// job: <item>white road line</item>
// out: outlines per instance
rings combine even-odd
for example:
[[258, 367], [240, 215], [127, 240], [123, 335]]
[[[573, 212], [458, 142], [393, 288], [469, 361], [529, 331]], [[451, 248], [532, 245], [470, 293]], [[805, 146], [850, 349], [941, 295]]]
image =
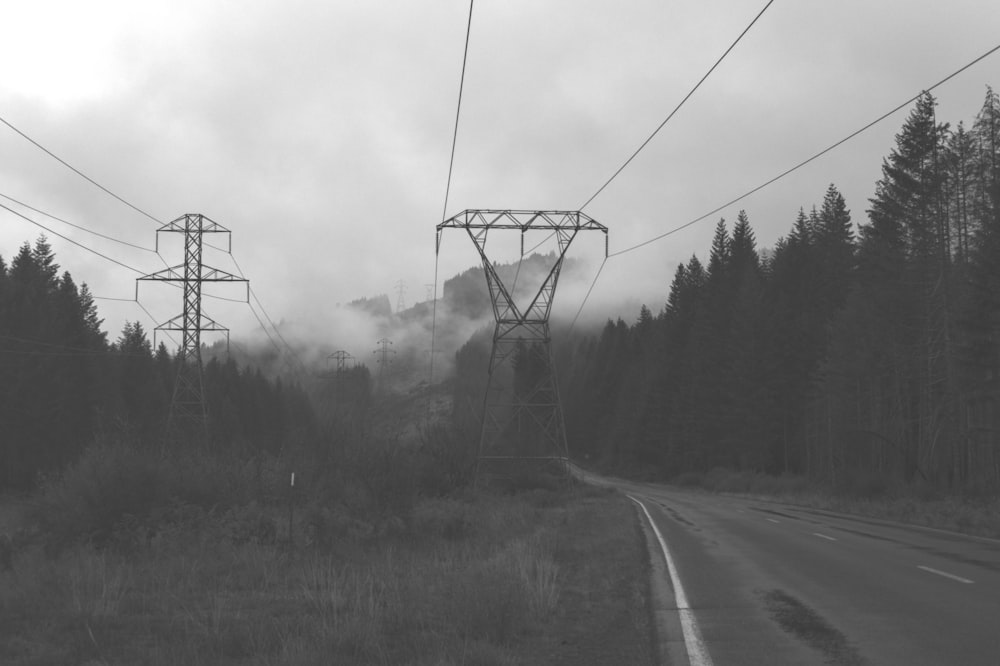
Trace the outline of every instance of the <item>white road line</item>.
[[639, 505], [652, 528], [658, 540], [666, 562], [675, 594], [675, 598], [690, 666], [714, 666], [703, 640], [692, 609], [690, 608], [678, 573], [664, 538], [646, 507], [641, 501], [629, 495], [630, 499]]
[[775, 519], [770, 518], [766, 518], [767, 521], [777, 524], [780, 524], [780, 521]]
[[974, 581], [949, 573], [929, 567], [918, 565], [917, 568], [925, 571], [951, 579], [964, 584], [972, 584]]
[[833, 537], [824, 534], [818, 533], [813, 533], [813, 535], [830, 541], [837, 541], [837, 539]]

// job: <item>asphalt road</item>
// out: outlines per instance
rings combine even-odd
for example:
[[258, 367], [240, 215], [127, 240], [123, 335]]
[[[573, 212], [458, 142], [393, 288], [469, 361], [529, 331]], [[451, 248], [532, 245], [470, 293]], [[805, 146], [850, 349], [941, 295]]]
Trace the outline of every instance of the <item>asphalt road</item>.
[[[1000, 542], [911, 526], [763, 501], [685, 491], [605, 479], [646, 506], [667, 545], [706, 652], [704, 666], [806, 664], [932, 666], [1000, 666]], [[674, 648], [681, 644], [676, 622], [667, 620]], [[673, 650], [672, 662], [684, 664], [684, 650]], [[671, 587], [667, 589], [674, 609], [678, 608]]]

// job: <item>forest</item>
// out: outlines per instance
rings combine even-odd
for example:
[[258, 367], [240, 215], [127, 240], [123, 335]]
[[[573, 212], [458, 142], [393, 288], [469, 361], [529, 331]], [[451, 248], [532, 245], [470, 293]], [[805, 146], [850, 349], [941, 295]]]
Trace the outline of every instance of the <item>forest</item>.
[[[787, 235], [770, 248], [759, 249], [748, 213], [741, 211], [732, 225], [720, 219], [707, 257], [679, 264], [659, 311], [643, 305], [634, 323], [609, 320], [601, 332], [564, 336], [554, 343], [571, 456], [602, 468], [647, 477], [668, 479], [722, 468], [774, 475], [800, 475], [819, 483], [848, 488], [917, 484], [966, 492], [996, 492], [1000, 482], [1000, 108], [997, 94], [990, 88], [970, 128], [938, 121], [934, 97], [924, 94], [904, 121], [861, 221], [833, 184], [817, 206], [799, 210]], [[0, 491], [29, 491], [45, 476], [73, 462], [92, 442], [112, 440], [157, 450], [163, 445], [178, 361], [163, 344], [154, 350], [140, 322], [127, 322], [117, 339], [109, 342], [90, 292], [60, 268], [44, 236], [0, 263]], [[237, 362], [213, 354], [203, 369], [211, 442], [244, 458], [321, 447], [333, 426], [361, 432], [373, 390], [366, 369], [356, 369], [349, 382], [302, 384], [262, 374], [246, 354]], [[485, 379], [488, 328], [482, 328], [456, 355], [454, 418], [474, 448], [475, 412]], [[443, 306], [471, 321], [485, 314], [488, 301], [478, 270], [471, 269], [447, 282]], [[427, 303], [397, 317], [427, 319]]]
[[[162, 343], [154, 350], [140, 322], [126, 322], [118, 338], [110, 343], [101, 328], [102, 321], [86, 284], [78, 287], [68, 270], [61, 272], [48, 241], [42, 236], [33, 245], [25, 242], [9, 263], [0, 258], [0, 493], [32, 490], [43, 475], [58, 472], [96, 441], [122, 441], [131, 447], [160, 452], [164, 439], [178, 362]], [[209, 414], [209, 440], [249, 456], [256, 451], [277, 452], [283, 447], [315, 435], [316, 421], [308, 397], [300, 387], [265, 378], [259, 371], [214, 358], [204, 366], [204, 390]]]
[[723, 468], [774, 475], [795, 474], [829, 486], [873, 493], [903, 483], [966, 493], [996, 493], [1000, 488], [1000, 143], [1000, 99], [990, 88], [970, 128], [938, 121], [933, 96], [924, 93], [903, 123], [866, 210], [866, 220], [857, 220], [835, 185], [830, 185], [818, 206], [797, 211], [790, 231], [771, 250], [758, 247], [748, 213], [741, 211], [732, 227], [720, 219], [706, 262], [694, 256], [677, 267], [665, 304], [657, 313], [643, 305], [635, 322], [609, 321], [599, 336], [571, 341], [558, 357], [569, 441], [576, 456], [623, 472], [657, 478], [676, 478]]

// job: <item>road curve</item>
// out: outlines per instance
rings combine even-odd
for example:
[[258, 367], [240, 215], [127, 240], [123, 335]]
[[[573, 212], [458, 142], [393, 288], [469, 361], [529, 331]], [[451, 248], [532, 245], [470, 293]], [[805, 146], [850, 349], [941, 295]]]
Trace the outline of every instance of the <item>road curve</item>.
[[588, 481], [614, 486], [643, 503], [667, 543], [711, 664], [720, 666], [827, 664], [837, 666], [968, 666], [1000, 664], [1000, 541], [765, 501], [717, 495], [585, 475]]

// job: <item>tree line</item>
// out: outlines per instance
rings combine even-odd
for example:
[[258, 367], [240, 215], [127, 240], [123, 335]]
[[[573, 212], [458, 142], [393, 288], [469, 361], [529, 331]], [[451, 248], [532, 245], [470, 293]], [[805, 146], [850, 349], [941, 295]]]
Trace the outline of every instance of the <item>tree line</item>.
[[831, 184], [818, 207], [800, 209], [788, 234], [769, 251], [759, 250], [748, 215], [742, 210], [731, 228], [719, 220], [706, 265], [695, 256], [677, 267], [664, 307], [656, 314], [643, 305], [636, 322], [609, 321], [599, 336], [571, 341], [558, 358], [571, 453], [616, 467], [665, 476], [722, 467], [774, 474], [795, 473], [836, 485], [871, 481], [917, 483], [964, 490], [1000, 489], [1000, 144], [1000, 99], [990, 88], [971, 128], [939, 122], [931, 94], [920, 97], [895, 139], [863, 221], [855, 226], [843, 195]]
[[[61, 272], [47, 239], [41, 237], [32, 245], [25, 242], [8, 264], [0, 255], [0, 492], [31, 490], [43, 475], [62, 469], [95, 440], [110, 438], [137, 447], [161, 449], [179, 360], [162, 343], [154, 350], [140, 322], [126, 322], [118, 339], [109, 343], [93, 298], [85, 284], [78, 286], [68, 271]], [[208, 436], [214, 446], [232, 447], [241, 451], [277, 453], [292, 440], [302, 440], [317, 421], [311, 402], [299, 385], [268, 378], [249, 366], [240, 368], [233, 361], [214, 358], [205, 364], [203, 378], [209, 419]]]

